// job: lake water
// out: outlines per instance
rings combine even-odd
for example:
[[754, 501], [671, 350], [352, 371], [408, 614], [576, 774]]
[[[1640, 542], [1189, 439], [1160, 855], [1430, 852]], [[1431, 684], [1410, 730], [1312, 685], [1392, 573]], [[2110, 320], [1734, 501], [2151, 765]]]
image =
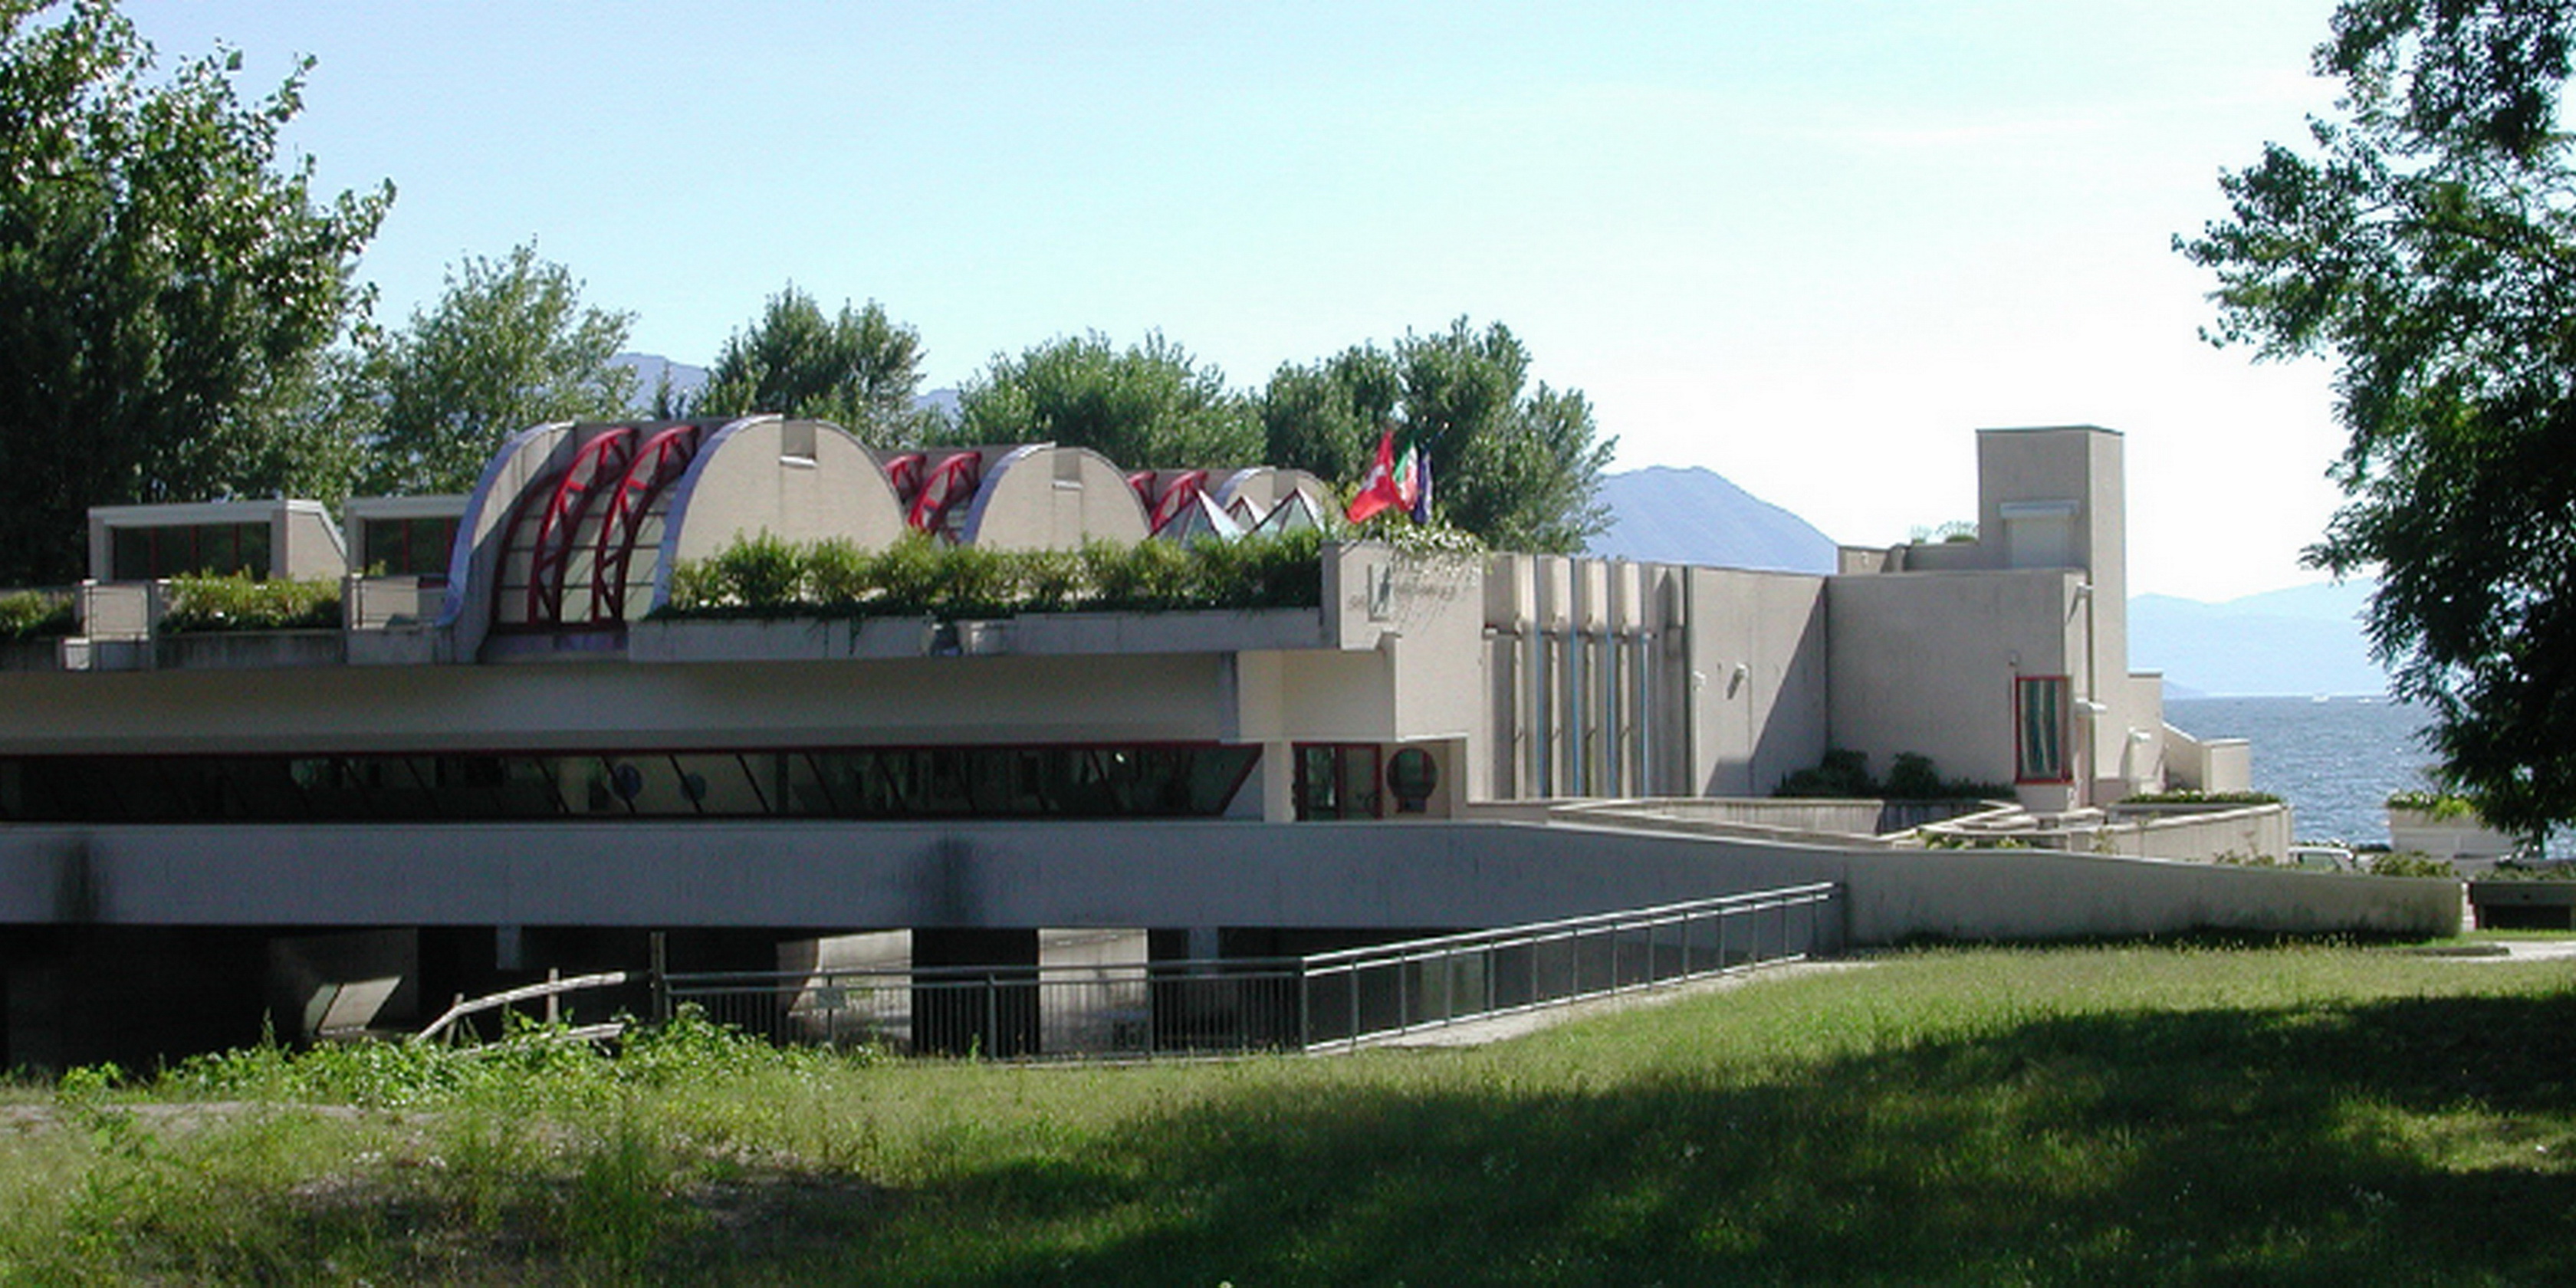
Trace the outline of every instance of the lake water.
[[2278, 795], [2294, 806], [2297, 837], [2302, 840], [2339, 840], [2353, 844], [2386, 843], [2389, 839], [2382, 807], [2390, 792], [2429, 786], [2426, 770], [2435, 760], [2416, 737], [2429, 721], [2422, 710], [2380, 698], [2217, 697], [2166, 700], [2167, 722], [2199, 739], [2239, 737], [2251, 742], [2253, 789]]

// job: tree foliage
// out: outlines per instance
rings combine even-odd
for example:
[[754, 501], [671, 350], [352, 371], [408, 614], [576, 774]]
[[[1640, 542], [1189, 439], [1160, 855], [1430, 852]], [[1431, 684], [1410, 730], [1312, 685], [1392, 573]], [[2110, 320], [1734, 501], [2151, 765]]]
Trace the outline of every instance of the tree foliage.
[[360, 302], [352, 265], [391, 201], [391, 187], [316, 200], [311, 161], [281, 169], [277, 134], [298, 111], [307, 62], [265, 98], [246, 103], [236, 92], [239, 56], [222, 50], [157, 76], [154, 53], [108, 0], [79, 0], [66, 6], [0, 0], [0, 583], [35, 584], [75, 580], [85, 567], [83, 512], [87, 506], [292, 491], [333, 496], [345, 491], [351, 456], [335, 426], [306, 414], [325, 352]]
[[935, 417], [914, 407], [920, 384], [921, 342], [914, 328], [894, 322], [875, 300], [857, 309], [845, 303], [836, 317], [827, 318], [812, 296], [791, 284], [769, 300], [758, 323], [728, 338], [690, 410], [701, 415], [767, 412], [832, 421], [874, 447], [916, 442], [935, 428]]
[[2333, 118], [2313, 121], [2305, 148], [2268, 144], [2258, 162], [2221, 179], [2232, 214], [2179, 248], [2218, 275], [2216, 340], [2253, 345], [2266, 358], [2327, 355], [2337, 364], [2337, 410], [2349, 441], [2331, 473], [2347, 496], [2309, 560], [2336, 573], [2379, 572], [2367, 625], [2400, 695], [2429, 704], [2447, 778], [2478, 796], [2492, 822], [2528, 832], [2576, 820], [2576, 405], [2576, 176], [2557, 117], [2576, 21], [2570, 0], [2346, 0], [2316, 56], [2317, 70], [2344, 82]]
[[579, 284], [565, 266], [537, 258], [534, 245], [521, 245], [499, 260], [468, 257], [449, 273], [438, 302], [414, 313], [406, 329], [383, 339], [371, 356], [366, 395], [381, 417], [366, 438], [364, 488], [385, 495], [470, 490], [496, 447], [518, 429], [554, 421], [604, 419], [629, 414], [635, 402], [635, 373], [610, 362], [626, 343], [633, 316], [582, 305]]
[[1271, 463], [1303, 468], [1340, 483], [1354, 482], [1368, 466], [1383, 428], [1399, 420], [1413, 427], [1431, 457], [1435, 510], [1443, 520], [1499, 549], [1574, 552], [1606, 522], [1596, 494], [1616, 441], [1600, 438], [1589, 403], [1580, 393], [1530, 385], [1527, 347], [1499, 322], [1478, 330], [1462, 317], [1442, 332], [1406, 334], [1390, 354], [1367, 345], [1310, 367], [1285, 366], [1275, 375], [1261, 404]]
[[998, 356], [960, 392], [960, 419], [949, 437], [961, 444], [1042, 441], [1093, 449], [1126, 469], [1240, 466], [1260, 463], [1261, 431], [1247, 398], [1229, 389], [1220, 369], [1199, 364], [1186, 350], [1156, 334], [1122, 351], [1095, 332], [1036, 345], [1016, 357]]
[[1359, 480], [1372, 465], [1375, 447], [1402, 400], [1403, 382], [1393, 357], [1374, 345], [1361, 345], [1310, 365], [1283, 364], [1272, 376], [1258, 406], [1270, 465], [1307, 470], [1321, 478], [1345, 484]]

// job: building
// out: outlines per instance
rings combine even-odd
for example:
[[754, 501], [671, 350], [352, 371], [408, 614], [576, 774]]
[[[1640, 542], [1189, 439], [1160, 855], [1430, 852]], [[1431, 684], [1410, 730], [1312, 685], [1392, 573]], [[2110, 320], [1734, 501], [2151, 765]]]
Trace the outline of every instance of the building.
[[[1003, 551], [1314, 525], [1325, 496], [1294, 471], [1125, 472], [1090, 451], [1042, 445], [873, 453], [830, 424], [754, 416], [734, 421], [534, 427], [501, 448], [470, 496], [356, 500], [343, 527], [302, 501], [97, 509], [72, 634], [13, 646], [0, 673], [0, 942], [10, 1060], [52, 1062], [126, 1052], [136, 1013], [181, 1045], [247, 1040], [263, 1013], [313, 1028], [353, 981], [373, 981], [367, 1018], [393, 1023], [444, 997], [552, 966], [640, 965], [648, 932], [688, 965], [770, 967], [837, 935], [905, 930], [916, 963], [1031, 960], [1039, 926], [1155, 930], [1157, 955], [1217, 956], [1594, 911], [1851, 870], [1876, 843], [1562, 832], [1531, 823], [1566, 799], [1759, 797], [1833, 748], [1928, 755], [1951, 777], [2008, 784], [2030, 819], [2063, 819], [2166, 784], [2241, 786], [2242, 748], [2200, 748], [2163, 724], [2158, 679], [2126, 669], [2119, 435], [2082, 427], [1980, 433], [1980, 540], [1847, 553], [1835, 577], [1524, 555], [1461, 556], [1325, 543], [1306, 603], [1214, 611], [1020, 613], [1006, 618], [658, 616], [680, 569], [754, 534], [882, 547], [907, 532]], [[339, 628], [250, 633], [170, 631], [168, 575], [191, 569], [342, 578]], [[1874, 937], [2020, 925], [1987, 876], [1925, 899], [1926, 859]], [[2032, 922], [2070, 934], [2209, 916], [2198, 887], [2104, 921]], [[2366, 900], [2318, 916], [2380, 918]]]

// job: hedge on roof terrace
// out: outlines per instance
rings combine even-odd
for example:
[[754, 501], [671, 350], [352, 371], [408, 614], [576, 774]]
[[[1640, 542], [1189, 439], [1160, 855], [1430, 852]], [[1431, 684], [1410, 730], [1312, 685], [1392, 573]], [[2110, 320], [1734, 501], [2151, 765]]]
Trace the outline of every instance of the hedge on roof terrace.
[[1313, 608], [1321, 606], [1321, 532], [1307, 531], [1232, 541], [1091, 542], [1076, 550], [999, 550], [944, 543], [913, 533], [880, 550], [862, 550], [844, 538], [797, 544], [765, 533], [740, 539], [712, 558], [680, 564], [673, 573], [670, 601], [655, 617], [750, 618], [789, 616], [855, 616], [984, 618], [1067, 611], [1134, 612], [1209, 609]]

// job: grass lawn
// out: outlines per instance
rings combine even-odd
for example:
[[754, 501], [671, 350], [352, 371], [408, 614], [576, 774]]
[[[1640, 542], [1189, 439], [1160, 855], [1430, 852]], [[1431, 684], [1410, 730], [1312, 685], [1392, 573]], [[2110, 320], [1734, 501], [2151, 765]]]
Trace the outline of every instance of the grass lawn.
[[891, 1064], [769, 1053], [693, 1031], [613, 1061], [576, 1053], [477, 1063], [394, 1054], [242, 1055], [125, 1089], [83, 1075], [0, 1099], [0, 1276], [12, 1282], [594, 1282], [1277, 1285], [1282, 1284], [2568, 1284], [2576, 1275], [2576, 964], [2445, 960], [2388, 948], [2110, 948], [1933, 951], [1587, 1020], [1485, 1048], [1122, 1068]]

